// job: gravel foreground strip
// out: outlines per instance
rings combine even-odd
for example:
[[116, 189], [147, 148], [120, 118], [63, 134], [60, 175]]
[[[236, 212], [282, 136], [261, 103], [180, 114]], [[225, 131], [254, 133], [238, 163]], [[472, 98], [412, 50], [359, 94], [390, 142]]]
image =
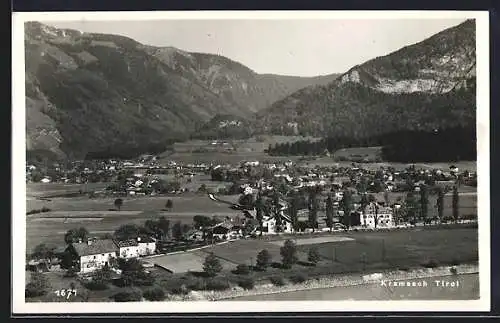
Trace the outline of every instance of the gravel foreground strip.
[[[406, 271], [395, 270], [391, 271], [380, 271], [379, 274], [382, 274], [382, 278], [376, 279], [366, 279], [370, 274], [365, 275], [361, 274], [334, 275], [312, 279], [300, 284], [291, 284], [279, 287], [270, 283], [266, 284], [256, 285], [254, 289], [250, 290], [245, 290], [240, 287], [235, 287], [230, 290], [224, 291], [194, 291], [185, 296], [170, 295], [169, 301], [211, 301], [226, 300], [240, 297], [292, 292], [297, 291], [338, 287], [344, 287], [375, 283], [383, 279], [396, 281], [399, 280], [405, 280], [436, 277], [437, 276], [453, 276], [450, 270], [452, 266], [445, 267], [431, 268], [425, 268]], [[457, 275], [470, 274], [474, 274], [479, 273], [479, 267], [475, 264], [463, 265], [455, 266]]]

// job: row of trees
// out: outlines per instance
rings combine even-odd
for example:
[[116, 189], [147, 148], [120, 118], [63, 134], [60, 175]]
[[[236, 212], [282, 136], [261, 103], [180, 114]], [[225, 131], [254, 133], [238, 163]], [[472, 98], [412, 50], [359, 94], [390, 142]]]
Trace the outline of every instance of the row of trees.
[[267, 151], [271, 155], [282, 155], [287, 156], [292, 155], [318, 155], [322, 154], [326, 151], [332, 152], [344, 148], [378, 146], [382, 146], [382, 158], [389, 161], [398, 162], [431, 162], [461, 160], [476, 160], [476, 142], [475, 127], [468, 127], [456, 126], [456, 127], [444, 129], [437, 129], [433, 131], [402, 130], [377, 136], [372, 136], [364, 138], [344, 137], [328, 137], [318, 141], [305, 140], [293, 142], [279, 143], [273, 146], [270, 145]]

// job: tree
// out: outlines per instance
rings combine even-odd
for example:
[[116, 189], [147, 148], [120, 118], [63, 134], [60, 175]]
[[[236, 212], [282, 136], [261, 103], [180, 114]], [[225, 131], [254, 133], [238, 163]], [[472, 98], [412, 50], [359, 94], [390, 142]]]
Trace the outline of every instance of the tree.
[[123, 204], [123, 199], [119, 198], [117, 198], [116, 200], [115, 198], [114, 205], [119, 211], [120, 211]]
[[373, 202], [374, 204], [374, 225], [375, 229], [376, 229], [378, 225], [379, 215], [379, 204], [377, 202]]
[[110, 282], [112, 273], [108, 266], [104, 266], [103, 268], [97, 270], [92, 273], [92, 280], [85, 286], [88, 288], [94, 290], [103, 290], [107, 288], [107, 284]]
[[43, 273], [36, 272], [32, 272], [30, 280], [29, 283], [26, 285], [25, 290], [25, 296], [28, 297], [35, 297], [45, 295], [50, 287], [49, 281]]
[[439, 187], [438, 190], [436, 205], [438, 216], [439, 221], [440, 223], [443, 217], [444, 205], [444, 191], [442, 187]]
[[329, 195], [326, 201], [326, 223], [329, 228], [330, 228], [330, 232], [332, 231], [334, 222], [334, 209], [333, 200], [331, 196], [332, 195]]
[[38, 244], [34, 249], [32, 255], [34, 258], [42, 260], [49, 260], [53, 258], [54, 256], [54, 248], [49, 248], [47, 245], [43, 244]]
[[134, 224], [126, 224], [119, 227], [119, 228], [115, 230], [114, 235], [115, 238], [122, 241], [132, 239], [136, 239], [139, 235], [141, 231], [140, 227]]
[[311, 228], [312, 226], [313, 232], [314, 232], [317, 227], [317, 223], [318, 211], [319, 208], [317, 196], [315, 189], [310, 192], [309, 199], [309, 209], [308, 218]]
[[198, 189], [198, 192], [203, 193], [207, 192], [207, 189], [206, 184], [202, 184]]
[[173, 238], [177, 240], [181, 240], [183, 236], [182, 222], [178, 221], [173, 225], [172, 230], [172, 234]]
[[281, 212], [280, 195], [278, 191], [274, 189], [272, 200], [272, 209], [273, 215], [276, 221], [276, 228], [277, 232], [282, 232], [282, 221]]
[[165, 238], [169, 236], [170, 234], [170, 221], [168, 220], [163, 216], [159, 217], [158, 226], [159, 227], [162, 233], [162, 238]]
[[254, 208], [254, 199], [252, 194], [242, 194], [239, 198], [239, 204], [243, 206], [246, 209], [250, 209]]
[[426, 185], [422, 185], [420, 188], [420, 207], [421, 211], [420, 214], [421, 218], [424, 222], [425, 223], [427, 219], [428, 215], [428, 206], [429, 200], [428, 195], [428, 189]]
[[458, 222], [459, 216], [459, 197], [457, 185], [453, 187], [452, 198], [452, 216], [456, 224]]
[[267, 249], [263, 249], [257, 254], [256, 263], [257, 268], [262, 269], [266, 269], [269, 265], [271, 261], [271, 255]]
[[413, 224], [416, 223], [416, 207], [417, 209], [415, 197], [412, 191], [411, 191], [407, 193], [405, 200], [405, 214], [407, 218], [406, 220]]
[[386, 206], [389, 206], [390, 202], [389, 197], [389, 193], [390, 192], [386, 191], [384, 193], [384, 201]]
[[193, 223], [196, 228], [204, 228], [209, 227], [215, 224], [212, 218], [211, 218], [207, 216], [199, 215], [197, 215], [193, 217]]
[[118, 258], [118, 265], [120, 270], [122, 271], [121, 276], [121, 282], [123, 286], [149, 286], [153, 284], [154, 280], [152, 276], [144, 271], [144, 268], [142, 264], [138, 259], [134, 258], [126, 259]]
[[168, 199], [165, 206], [167, 210], [169, 210], [170, 211], [173, 207], [173, 201], [170, 199]]
[[214, 253], [210, 253], [205, 259], [203, 266], [203, 269], [206, 274], [210, 277], [215, 277], [218, 273], [222, 271], [222, 266], [219, 260], [215, 255]]
[[259, 223], [260, 236], [261, 234], [262, 236], [263, 227], [263, 223], [264, 207], [264, 203], [262, 197], [262, 196], [259, 191], [255, 204], [256, 212], [256, 219]]
[[298, 214], [299, 206], [300, 202], [298, 193], [294, 191], [290, 200], [288, 211], [288, 213], [290, 217], [293, 230], [297, 231], [298, 229]]
[[280, 248], [280, 254], [282, 257], [282, 263], [285, 268], [289, 268], [298, 261], [297, 253], [297, 249], [296, 244], [291, 239], [285, 241], [284, 245]]
[[310, 248], [308, 252], [308, 261], [316, 265], [319, 261], [320, 260], [320, 256], [318, 250], [315, 248]]
[[67, 244], [71, 244], [72, 243], [77, 242], [81, 239], [83, 241], [87, 240], [89, 234], [87, 230], [83, 227], [79, 227], [81, 228], [77, 228], [68, 230], [64, 237], [64, 239]]
[[351, 194], [349, 190], [344, 190], [342, 199], [340, 203], [340, 206], [344, 213], [344, 225], [346, 225], [349, 229], [351, 226], [351, 212], [353, 207], [352, 204], [352, 199]]

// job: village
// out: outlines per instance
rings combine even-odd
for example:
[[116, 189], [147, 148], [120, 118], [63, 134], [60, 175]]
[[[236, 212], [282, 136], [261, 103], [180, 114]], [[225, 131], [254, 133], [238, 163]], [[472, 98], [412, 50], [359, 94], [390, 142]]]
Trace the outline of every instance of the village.
[[[170, 223], [169, 217], [145, 218], [143, 225], [127, 224], [116, 227], [113, 234], [94, 236], [83, 227], [74, 227], [63, 236], [65, 244], [55, 248], [49, 248], [42, 243], [28, 256], [27, 269], [34, 271], [67, 271], [88, 280], [105, 268], [118, 277], [124, 272], [124, 261], [137, 260], [146, 271], [159, 267], [175, 273], [177, 264], [160, 261], [161, 257], [237, 241], [309, 238], [367, 231], [385, 231], [389, 232], [411, 228], [477, 223], [477, 212], [474, 207], [466, 208], [459, 201], [461, 194], [474, 194], [478, 174], [451, 165], [448, 169], [418, 169], [413, 165], [397, 170], [391, 167], [369, 169], [355, 163], [347, 166], [314, 166], [287, 161], [280, 163], [274, 162], [244, 161], [237, 165], [184, 164], [170, 161], [160, 166], [155, 156], [144, 156], [134, 161], [117, 161], [113, 160], [76, 163], [66, 167], [56, 164], [44, 172], [32, 165], [27, 166], [27, 182], [32, 183], [36, 180], [42, 183], [79, 183], [84, 185], [89, 182], [105, 184], [97, 189], [89, 188], [73, 193], [96, 200], [112, 197], [117, 214], [128, 196], [143, 199], [165, 196], [165, 212], [175, 207], [169, 196], [195, 195], [208, 197], [210, 203], [223, 204], [238, 216], [222, 216], [194, 215], [192, 224]], [[208, 177], [214, 185], [204, 183], [198, 186], [196, 178], [201, 176]]]

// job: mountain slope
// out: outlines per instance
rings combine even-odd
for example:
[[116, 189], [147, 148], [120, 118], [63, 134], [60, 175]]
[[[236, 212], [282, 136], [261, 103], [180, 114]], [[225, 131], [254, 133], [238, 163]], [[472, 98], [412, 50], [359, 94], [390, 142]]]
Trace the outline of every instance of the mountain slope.
[[373, 59], [363, 64], [354, 67], [326, 86], [316, 86], [304, 88], [273, 104], [270, 108], [257, 113], [255, 125], [259, 132], [280, 134], [297, 133], [305, 135], [320, 135], [366, 137], [405, 129], [428, 130], [457, 126], [475, 126], [475, 21], [469, 20], [461, 24], [443, 31], [419, 43], [405, 47], [391, 54]]
[[126, 37], [114, 35], [83, 33], [73, 30], [59, 29], [36, 22], [25, 23], [26, 83], [27, 135], [27, 151], [49, 151], [63, 157], [82, 158], [89, 152], [104, 151], [116, 151], [161, 149], [162, 145], [169, 140], [187, 138], [196, 127], [219, 115], [246, 118], [300, 88], [313, 84], [324, 84], [334, 79], [336, 75], [314, 78], [301, 78], [260, 75], [240, 64], [220, 56], [196, 53], [187, 53], [174, 48], [158, 48], [144, 45]]

